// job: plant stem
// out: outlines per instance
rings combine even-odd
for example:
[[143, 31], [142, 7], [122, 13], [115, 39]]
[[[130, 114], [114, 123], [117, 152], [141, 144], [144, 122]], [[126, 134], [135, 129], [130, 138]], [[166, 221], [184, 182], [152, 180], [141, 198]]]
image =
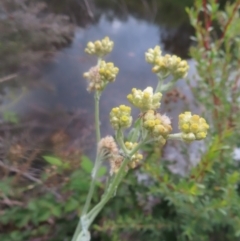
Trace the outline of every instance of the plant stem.
[[157, 75], [158, 79], [158, 83], [154, 93], [157, 93], [163, 91], [161, 90], [162, 86], [162, 85], [164, 81], [164, 79], [166, 79], [169, 74], [168, 72], [165, 76], [162, 76], [159, 72]]
[[[88, 225], [90, 226], [96, 217], [114, 193], [116, 187], [117, 187], [121, 180], [121, 177], [124, 175], [121, 175], [127, 164], [128, 158], [125, 158], [121, 167], [119, 171], [115, 176], [112, 183], [109, 186], [109, 187], [99, 203], [87, 214], [87, 218], [89, 219]], [[77, 241], [77, 239], [81, 231], [81, 221], [79, 221], [78, 225], [74, 234], [72, 241]]]
[[[96, 181], [96, 177], [100, 164], [102, 157], [97, 154], [92, 174], [92, 179], [90, 184], [90, 188], [87, 197], [81, 216], [86, 215], [86, 214], [88, 211], [91, 201], [94, 192]], [[99, 108], [99, 104], [101, 93], [98, 91], [96, 91], [94, 96], [95, 102], [95, 120], [96, 140], [96, 148], [101, 138], [100, 127]], [[77, 241], [78, 236], [81, 231], [81, 219], [80, 219], [74, 234], [72, 241]], [[100, 60], [98, 60], [98, 65], [100, 62]]]
[[85, 215], [88, 211], [90, 204], [93, 194], [95, 186], [96, 178], [97, 173], [100, 166], [99, 164], [101, 160], [101, 158], [98, 154], [95, 161], [95, 163], [92, 174], [92, 178], [89, 191], [87, 197], [82, 213], [82, 215]]
[[113, 195], [116, 189], [120, 182], [122, 177], [123, 177], [122, 172], [125, 171], [126, 166], [128, 162], [129, 158], [127, 158], [129, 157], [125, 158], [121, 167], [119, 171], [116, 175], [108, 189], [106, 193], [103, 197], [101, 201], [89, 212], [89, 225], [92, 224], [92, 223], [96, 217], [105, 205]]
[[100, 129], [100, 125], [99, 110], [99, 104], [101, 93], [97, 91], [97, 93], [96, 91], [94, 96], [95, 102], [95, 122], [96, 138], [96, 142], [98, 145], [98, 141], [99, 142], [101, 138]]
[[114, 192], [118, 186], [122, 179], [123, 175], [124, 172], [128, 162], [132, 155], [134, 155], [141, 147], [144, 143], [144, 142], [140, 143], [127, 155], [127, 156], [124, 160], [118, 172], [115, 176], [112, 182], [106, 192], [103, 196], [101, 201], [87, 214], [89, 219], [89, 225], [91, 225], [94, 220], [99, 213], [105, 205], [113, 195]]
[[81, 231], [81, 221], [79, 220], [77, 227], [74, 233], [74, 235], [71, 241], [77, 241], [78, 236]]
[[117, 131], [116, 132], [116, 138], [117, 142], [122, 149], [127, 156], [129, 152], [126, 147], [124, 143], [124, 137], [121, 129]]
[[[96, 157], [94, 167], [92, 173], [92, 178], [89, 191], [87, 197], [82, 213], [82, 215], [85, 215], [88, 211], [89, 207], [93, 194], [95, 186], [96, 177], [98, 170], [100, 166], [101, 158], [102, 160], [101, 154], [100, 156], [98, 152]], [[95, 119], [96, 137], [96, 144], [97, 146], [99, 142], [101, 137], [100, 130], [99, 112], [99, 108], [100, 92], [96, 91], [98, 92], [95, 92]]]
[[173, 134], [169, 134], [168, 136], [168, 140], [182, 140], [182, 133], [177, 133]]
[[155, 90], [155, 93], [161, 92], [162, 80], [159, 78], [157, 86]]

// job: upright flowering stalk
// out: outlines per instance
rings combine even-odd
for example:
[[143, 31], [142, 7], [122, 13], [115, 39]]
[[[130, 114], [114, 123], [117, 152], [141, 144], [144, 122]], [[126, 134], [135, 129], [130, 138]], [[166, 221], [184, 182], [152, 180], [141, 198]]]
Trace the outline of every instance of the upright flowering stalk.
[[85, 52], [91, 55], [94, 55], [98, 57], [97, 65], [88, 69], [90, 70], [82, 75], [86, 78], [88, 83], [87, 90], [90, 92], [94, 92], [95, 104], [95, 127], [96, 133], [97, 153], [94, 166], [92, 173], [92, 178], [89, 191], [82, 213], [81, 218], [72, 240], [90, 240], [90, 235], [88, 231], [89, 222], [89, 218], [87, 217], [87, 213], [89, 209], [95, 186], [97, 172], [101, 166], [103, 160], [110, 156], [110, 154], [115, 148], [115, 154], [112, 153], [112, 156], [116, 155], [117, 147], [111, 149], [110, 146], [113, 147], [113, 140], [108, 138], [100, 142], [101, 138], [100, 128], [99, 111], [99, 103], [101, 95], [104, 90], [109, 83], [114, 82], [119, 71], [119, 69], [111, 62], [104, 62], [103, 57], [112, 51], [114, 44], [107, 36], [104, 39], [93, 42], [89, 42], [85, 48]]
[[[72, 241], [88, 241], [92, 238], [88, 229], [99, 213], [116, 192], [118, 186], [127, 173], [129, 169], [133, 169], [140, 165], [144, 158], [140, 148], [149, 143], [156, 145], [159, 149], [163, 147], [169, 139], [181, 140], [187, 142], [204, 139], [207, 135], [207, 131], [209, 127], [205, 119], [197, 115], [192, 115], [190, 111], [179, 115], [179, 133], [171, 134], [172, 130], [171, 121], [169, 117], [157, 111], [161, 104], [162, 93], [172, 87], [177, 80], [186, 76], [189, 67], [186, 61], [174, 55], [167, 55], [163, 56], [159, 46], [148, 50], [145, 54], [146, 61], [152, 65], [152, 71], [158, 76], [158, 83], [155, 90], [150, 86], [142, 90], [133, 88], [131, 92], [127, 97], [128, 101], [135, 107], [139, 109], [139, 117], [134, 121], [131, 115], [131, 107], [123, 105], [117, 107], [113, 107], [109, 115], [110, 123], [115, 133], [115, 138], [108, 136], [101, 139], [99, 124], [99, 99], [108, 84], [114, 81], [119, 71], [117, 67], [112, 63], [107, 63], [101, 59], [112, 50], [114, 44], [107, 36], [102, 40], [88, 43], [85, 51], [89, 54], [98, 56], [98, 63], [83, 75], [88, 81], [87, 91], [95, 91], [95, 119], [96, 129], [97, 151], [96, 159], [92, 175], [92, 180], [86, 202], [82, 212], [81, 217]], [[96, 175], [104, 160], [108, 160], [110, 164], [110, 170], [111, 180], [98, 204], [89, 210], [96, 180]], [[167, 84], [164, 83], [164, 79], [170, 75], [174, 78]], [[133, 126], [126, 137], [125, 130], [131, 127], [133, 122]]]
[[86, 49], [85, 47], [85, 52], [91, 55], [94, 55], [98, 57], [98, 61], [96, 66], [90, 68], [88, 72], [85, 72], [83, 76], [88, 80], [88, 85], [87, 90], [90, 92], [95, 92], [95, 124], [96, 134], [97, 144], [100, 140], [100, 136], [101, 137], [100, 133], [99, 112], [99, 103], [101, 94], [107, 85], [109, 83], [114, 82], [119, 71], [119, 69], [118, 68], [114, 66], [114, 64], [110, 62], [108, 63], [102, 60], [103, 57], [112, 51], [114, 44], [108, 37], [103, 38], [105, 39], [95, 41], [94, 43], [90, 42], [88, 43]]

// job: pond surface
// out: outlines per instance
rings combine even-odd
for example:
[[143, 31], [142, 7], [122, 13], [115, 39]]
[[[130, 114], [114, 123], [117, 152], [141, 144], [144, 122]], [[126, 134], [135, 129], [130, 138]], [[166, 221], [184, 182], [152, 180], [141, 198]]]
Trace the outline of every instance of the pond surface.
[[[157, 78], [151, 71], [151, 66], [145, 62], [144, 54], [147, 49], [160, 45], [164, 53], [177, 54], [186, 58], [190, 42], [189, 40], [192, 30], [187, 23], [178, 25], [179, 24], [169, 26], [165, 23], [161, 24], [150, 21], [145, 18], [141, 19], [130, 14], [123, 19], [115, 16], [108, 13], [102, 13], [96, 22], [89, 24], [84, 28], [77, 28], [75, 34], [74, 40], [70, 46], [60, 51], [52, 62], [47, 64], [43, 69], [43, 75], [45, 82], [51, 86], [51, 91], [39, 88], [34, 90], [22, 101], [21, 108], [24, 113], [31, 111], [31, 106], [38, 106], [46, 110], [54, 113], [56, 110], [63, 109], [69, 112], [74, 112], [79, 109], [85, 110], [86, 117], [89, 125], [93, 125], [94, 102], [93, 94], [86, 92], [86, 81], [82, 76], [89, 68], [96, 64], [96, 58], [85, 53], [84, 49], [88, 41], [93, 41], [108, 36], [114, 41], [114, 48], [111, 54], [109, 54], [105, 60], [113, 62], [120, 70], [119, 74], [115, 82], [108, 85], [102, 96], [100, 105], [101, 113], [100, 112], [102, 136], [112, 133], [108, 118], [109, 113], [112, 108], [121, 104], [129, 104], [126, 97], [133, 87], [143, 89], [149, 86], [156, 86], [157, 82]], [[181, 111], [191, 109], [191, 94], [184, 80], [180, 80], [177, 84], [178, 91], [183, 98], [176, 98], [173, 101], [164, 99], [160, 111], [167, 114], [174, 120]], [[188, 60], [190, 67], [189, 77], [195, 73], [193, 61]], [[177, 122], [173, 120], [174, 130], [176, 130]], [[133, 114], [137, 115], [137, 109]]]
[[[102, 97], [101, 101], [102, 117], [106, 116], [112, 107], [121, 104], [128, 104], [126, 97], [133, 87], [142, 89], [148, 86], [155, 86], [157, 82], [157, 78], [151, 71], [151, 66], [145, 62], [144, 54], [148, 48], [159, 45], [163, 48], [163, 52], [167, 52], [164, 48], [164, 44], [160, 37], [166, 29], [152, 23], [142, 20], [142, 21], [130, 16], [125, 22], [117, 19], [111, 21], [107, 20], [106, 16], [102, 15], [98, 23], [91, 25], [84, 29], [79, 27], [76, 31], [74, 41], [69, 47], [64, 49], [58, 53], [53, 62], [46, 65], [43, 70], [45, 82], [52, 85], [52, 91], [41, 89], [33, 91], [27, 98], [26, 104], [30, 100], [37, 103], [52, 111], [57, 108], [62, 107], [69, 111], [74, 111], [76, 108], [87, 109], [91, 114], [93, 110], [93, 95], [86, 92], [86, 81], [81, 75], [91, 67], [96, 64], [96, 58], [92, 56], [87, 55], [84, 51], [87, 42], [109, 36], [115, 43], [113, 52], [107, 56], [106, 60], [114, 62], [115, 65], [119, 67], [120, 71], [116, 81], [108, 86]], [[105, 120], [102, 124], [105, 130]], [[182, 86], [181, 81], [178, 85]]]

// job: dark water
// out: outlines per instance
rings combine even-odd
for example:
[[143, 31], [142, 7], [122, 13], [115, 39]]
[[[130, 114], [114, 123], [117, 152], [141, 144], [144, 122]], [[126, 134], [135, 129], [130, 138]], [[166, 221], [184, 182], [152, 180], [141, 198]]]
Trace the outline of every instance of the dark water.
[[[24, 102], [24, 109], [27, 110], [29, 104], [35, 103], [51, 111], [61, 108], [70, 111], [81, 108], [93, 113], [93, 95], [86, 92], [86, 81], [81, 75], [92, 66], [96, 64], [96, 58], [88, 55], [84, 53], [84, 49], [88, 41], [93, 41], [97, 39], [101, 39], [108, 35], [115, 43], [113, 52], [107, 56], [106, 61], [112, 61], [120, 70], [116, 82], [108, 86], [103, 94], [101, 101], [101, 109], [102, 129], [107, 130], [109, 125], [106, 117], [112, 107], [122, 104], [128, 104], [126, 97], [133, 87], [142, 89], [148, 86], [156, 86], [157, 80], [156, 76], [151, 73], [151, 66], [144, 61], [144, 54], [147, 49], [156, 45], [160, 45], [165, 53], [170, 51], [164, 50], [164, 43], [161, 38], [167, 32], [166, 28], [144, 20], [140, 20], [130, 16], [126, 21], [115, 19], [111, 21], [107, 19], [106, 15], [102, 15], [98, 23], [90, 25], [84, 29], [80, 28], [77, 29], [72, 44], [58, 53], [53, 62], [45, 66], [43, 70], [44, 80], [51, 86], [52, 91], [41, 89], [35, 90], [31, 92]], [[173, 32], [177, 30], [173, 27]], [[168, 31], [171, 33], [171, 27]]]
[[[72, 45], [58, 52], [53, 61], [45, 66], [42, 71], [44, 81], [48, 88], [38, 88], [30, 92], [26, 98], [20, 104], [21, 113], [29, 113], [34, 108], [44, 109], [49, 113], [53, 113], [58, 110], [62, 110], [73, 113], [77, 110], [81, 109], [86, 111], [84, 117], [90, 126], [94, 124], [94, 105], [93, 94], [86, 92], [86, 81], [81, 75], [91, 67], [96, 64], [96, 58], [83, 52], [88, 41], [93, 41], [108, 36], [113, 40], [115, 44], [112, 53], [107, 56], [106, 60], [113, 62], [120, 70], [119, 74], [115, 82], [108, 85], [102, 96], [100, 106], [101, 111], [100, 115], [102, 132], [102, 136], [112, 133], [108, 118], [109, 113], [112, 108], [121, 104], [129, 104], [126, 97], [133, 87], [143, 89], [149, 86], [155, 87], [157, 83], [157, 78], [151, 71], [151, 66], [145, 62], [144, 55], [147, 49], [160, 45], [164, 53], [176, 54], [186, 59], [190, 43], [190, 35], [194, 33], [187, 22], [176, 21], [168, 25], [165, 21], [161, 23], [156, 12], [154, 18], [147, 18], [145, 12], [141, 18], [141, 14], [125, 13], [125, 15], [115, 16], [113, 11], [109, 10], [98, 15], [97, 21], [93, 21], [84, 27], [77, 27]], [[176, 87], [182, 96], [187, 95], [185, 100], [177, 98], [174, 103], [170, 97], [165, 104], [166, 97], [162, 99], [161, 113], [167, 113], [173, 121], [174, 130], [177, 130], [177, 117], [179, 113], [192, 107], [192, 102], [191, 93], [184, 80], [179, 80]], [[190, 67], [189, 76], [191, 77], [195, 72], [193, 63], [189, 58], [188, 60]], [[135, 117], [138, 110], [134, 110]]]

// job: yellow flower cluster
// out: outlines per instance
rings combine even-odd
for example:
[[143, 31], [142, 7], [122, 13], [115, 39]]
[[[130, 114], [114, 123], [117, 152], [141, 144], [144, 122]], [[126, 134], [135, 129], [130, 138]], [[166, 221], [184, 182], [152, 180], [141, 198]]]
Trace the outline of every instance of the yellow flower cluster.
[[161, 56], [162, 52], [160, 48], [160, 46], [155, 46], [155, 48], [153, 49], [150, 48], [145, 54], [145, 58], [146, 62], [147, 62], [154, 65], [159, 57]]
[[163, 76], [168, 76], [166, 75], [171, 74], [176, 78], [182, 78], [186, 77], [188, 69], [189, 69], [188, 63], [175, 55], [172, 55], [172, 56], [168, 54], [164, 56], [161, 55], [161, 50], [159, 46], [157, 46], [153, 49], [148, 49], [148, 50], [145, 54], [145, 58], [147, 62], [153, 65], [152, 71], [155, 73], [159, 73]]
[[144, 91], [134, 88], [132, 89], [132, 93], [127, 96], [127, 98], [129, 101], [131, 103], [136, 107], [140, 109], [143, 112], [149, 110], [155, 110], [159, 108], [160, 106], [160, 102], [162, 95], [160, 92], [154, 93], [153, 92], [153, 88], [151, 87], [147, 87], [147, 88], [143, 90]]
[[[131, 157], [131, 161], [128, 166], [128, 167], [133, 169], [136, 168], [136, 167], [143, 158], [143, 155], [137, 152]], [[126, 148], [130, 151], [137, 146], [138, 143], [126, 142], [125, 143]]]
[[110, 40], [109, 37], [105, 37], [105, 38], [100, 41], [101, 40], [98, 40], [94, 42], [89, 42], [87, 43], [87, 47], [85, 48], [85, 52], [91, 55], [96, 55], [100, 57], [104, 56], [112, 51], [114, 45], [113, 41]]
[[99, 67], [99, 72], [101, 80], [105, 82], [114, 82], [119, 71], [120, 70], [116, 67], [114, 65], [112, 62], [106, 63], [105, 61], [101, 61]]
[[121, 128], [126, 128], [130, 127], [132, 123], [131, 108], [127, 106], [123, 105], [118, 106], [120, 107], [116, 107], [111, 110], [110, 115], [110, 122], [113, 128], [113, 129], [117, 130]]
[[166, 141], [168, 135], [172, 130], [171, 122], [169, 118], [165, 115], [160, 115], [159, 113], [155, 113], [153, 110], [149, 110], [144, 114], [143, 121], [143, 125], [149, 132], [153, 137], [157, 138], [157, 142], [162, 145], [163, 145], [167, 142]]
[[183, 140], [188, 141], [199, 140], [204, 139], [207, 135], [207, 130], [209, 129], [209, 125], [207, 124], [205, 119], [197, 115], [192, 115], [191, 112], [186, 112], [184, 113], [179, 115], [179, 128], [182, 132], [182, 136]]
[[89, 92], [94, 91], [103, 91], [106, 86], [109, 82], [114, 82], [119, 70], [118, 68], [114, 66], [114, 64], [110, 62], [108, 63], [104, 62], [106, 61], [101, 61], [99, 65], [99, 66], [92, 67], [88, 72], [85, 72], [83, 76], [88, 80], [88, 87], [87, 89]]

